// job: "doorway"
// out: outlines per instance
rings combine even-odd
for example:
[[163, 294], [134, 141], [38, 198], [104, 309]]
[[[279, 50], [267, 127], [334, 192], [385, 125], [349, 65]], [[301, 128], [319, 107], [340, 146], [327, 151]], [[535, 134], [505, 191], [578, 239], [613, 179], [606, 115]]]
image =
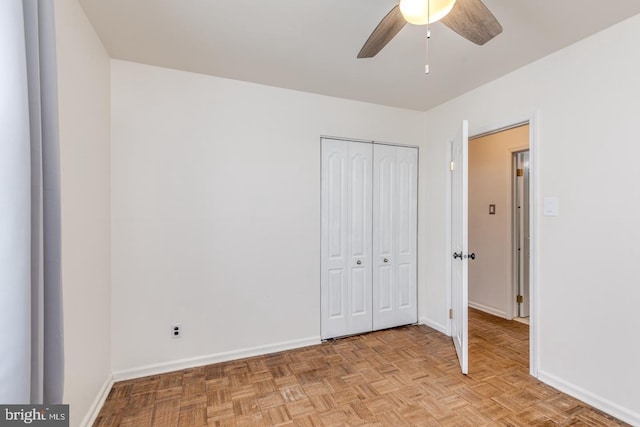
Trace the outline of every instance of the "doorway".
[[[536, 241], [537, 219], [532, 213], [536, 211], [537, 166], [537, 115], [534, 113], [517, 120], [476, 129], [466, 134], [466, 121], [462, 122], [463, 136], [460, 144], [457, 137], [447, 142], [451, 151], [449, 158], [450, 177], [447, 181], [447, 227], [450, 233], [446, 246], [449, 289], [447, 295], [447, 303], [449, 310], [448, 334], [460, 340], [462, 351], [458, 353], [464, 374], [467, 363], [468, 331], [467, 319], [468, 307], [477, 308], [493, 315], [513, 320], [514, 303], [517, 293], [512, 282], [514, 257], [512, 250], [513, 213], [511, 209], [511, 181], [513, 153], [529, 150], [529, 168], [531, 173], [527, 188], [531, 196], [529, 206], [529, 305], [530, 323], [528, 328], [529, 358], [529, 373], [536, 378], [538, 374], [538, 343], [536, 278], [536, 260], [537, 246]], [[477, 141], [492, 135], [504, 135], [506, 131], [518, 129], [522, 130], [525, 137], [522, 144], [498, 150], [503, 161], [499, 162], [504, 173], [498, 179], [488, 182], [503, 189], [497, 194], [503, 196], [502, 201], [493, 203], [488, 197], [481, 197], [475, 187], [480, 181], [469, 177], [469, 139]], [[492, 259], [502, 270], [502, 274], [494, 277], [503, 282], [503, 287], [492, 287], [489, 292], [480, 292], [472, 285], [473, 295], [469, 293], [469, 269], [477, 270], [487, 278], [487, 265], [478, 265], [481, 259]], [[489, 236], [479, 241], [493, 243], [499, 240], [503, 245], [496, 258], [482, 248], [474, 247], [479, 240], [470, 241], [469, 229]], [[469, 216], [471, 198], [479, 198], [482, 214], [475, 219]], [[498, 223], [497, 218], [504, 220], [495, 230], [501, 235], [487, 233], [487, 227], [478, 226], [482, 220]], [[461, 287], [457, 285], [455, 270], [462, 267]], [[459, 203], [462, 207], [461, 222], [454, 212]], [[462, 182], [462, 186], [455, 185], [457, 175]], [[480, 163], [482, 168], [493, 170], [485, 164]], [[456, 236], [461, 233], [462, 238], [456, 243]], [[456, 161], [455, 155], [459, 150], [461, 154]], [[463, 147], [456, 151], [456, 146]]]
[[528, 260], [529, 248], [527, 231], [529, 220], [528, 209], [529, 159], [529, 125], [525, 124], [473, 137], [469, 142], [469, 248], [478, 255], [469, 265], [469, 307], [477, 309], [509, 320], [520, 317], [528, 317], [529, 264]]

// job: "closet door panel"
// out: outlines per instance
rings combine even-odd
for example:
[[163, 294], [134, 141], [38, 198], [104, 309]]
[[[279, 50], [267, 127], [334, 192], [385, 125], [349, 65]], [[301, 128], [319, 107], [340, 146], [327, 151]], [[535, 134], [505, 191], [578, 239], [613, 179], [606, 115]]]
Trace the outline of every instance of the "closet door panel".
[[375, 165], [373, 181], [376, 204], [373, 222], [374, 222], [373, 232], [376, 237], [375, 241], [377, 246], [377, 251], [375, 252], [379, 257], [390, 256], [393, 252], [394, 217], [393, 198], [395, 175], [395, 164], [394, 153], [387, 150], [382, 150], [377, 146], [375, 146]]
[[393, 271], [390, 265], [383, 265], [378, 267], [377, 272], [377, 291], [375, 294], [377, 297], [377, 304], [374, 302], [374, 307], [377, 312], [390, 312], [393, 308], [393, 295], [392, 297], [393, 289]]
[[414, 240], [415, 234], [412, 226], [415, 207], [414, 202], [415, 184], [412, 179], [415, 173], [411, 159], [401, 158], [403, 153], [399, 153], [398, 170], [398, 191], [397, 198], [398, 220], [398, 255], [411, 255], [414, 251], [415, 242]]
[[374, 226], [373, 239], [373, 256], [374, 260], [373, 275], [373, 326], [374, 330], [386, 328], [393, 316], [394, 308], [397, 304], [396, 275], [394, 264], [394, 256], [396, 251], [397, 221], [395, 205], [397, 169], [395, 147], [384, 145], [374, 145], [373, 204], [373, 222]]
[[321, 338], [330, 338], [370, 331], [372, 327], [371, 302], [371, 251], [372, 149], [371, 144], [322, 139], [322, 197], [321, 274]]
[[345, 177], [347, 170], [347, 161], [348, 151], [338, 144], [332, 142], [326, 144], [326, 151], [323, 151], [323, 185], [322, 189], [323, 205], [323, 221], [327, 222], [323, 226], [323, 268], [322, 314], [326, 322], [322, 325], [327, 327], [328, 331], [338, 331], [346, 326], [346, 309], [345, 305], [347, 289], [346, 265], [347, 238], [346, 229], [343, 225], [346, 219], [347, 211], [347, 181]]
[[417, 230], [417, 149], [396, 146], [376, 145], [374, 149], [374, 207], [373, 211], [374, 227], [373, 255], [374, 259], [373, 286], [373, 307], [374, 311], [373, 324], [374, 329], [382, 329], [417, 322], [417, 312], [416, 236]]
[[398, 297], [398, 309], [410, 309], [413, 304], [412, 291], [413, 291], [412, 282], [412, 271], [411, 273], [412, 266], [409, 262], [403, 264], [399, 264], [397, 269]]
[[369, 287], [370, 289], [370, 276], [365, 268], [353, 268], [351, 272], [351, 314], [354, 316], [363, 316], [372, 315], [368, 309], [367, 299], [370, 294]]
[[348, 211], [347, 227], [348, 231], [348, 257], [347, 265], [350, 272], [348, 303], [348, 327], [345, 335], [367, 332], [372, 330], [371, 293], [371, 266], [372, 238], [371, 234], [372, 224], [372, 161], [373, 149], [370, 143], [347, 142], [349, 156]]
[[328, 317], [331, 319], [339, 319], [344, 317], [344, 300], [345, 284], [344, 269], [339, 268], [336, 268], [328, 270]]
[[417, 208], [418, 150], [414, 148], [397, 147], [398, 177], [398, 196], [396, 205], [398, 221], [396, 268], [398, 287], [398, 303], [394, 322], [398, 324], [408, 324], [417, 322]]

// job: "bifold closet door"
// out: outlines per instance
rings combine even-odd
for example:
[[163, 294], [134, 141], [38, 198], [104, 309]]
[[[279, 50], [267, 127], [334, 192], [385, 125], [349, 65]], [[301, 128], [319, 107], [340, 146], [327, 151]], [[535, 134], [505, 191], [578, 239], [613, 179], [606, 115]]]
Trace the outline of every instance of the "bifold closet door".
[[374, 148], [373, 197], [373, 329], [378, 330], [417, 322], [417, 172], [418, 150], [414, 148], [375, 144]]
[[372, 164], [373, 144], [329, 139], [322, 139], [322, 145], [321, 246], [321, 335], [323, 339], [372, 331], [372, 266], [371, 262], [372, 246]]

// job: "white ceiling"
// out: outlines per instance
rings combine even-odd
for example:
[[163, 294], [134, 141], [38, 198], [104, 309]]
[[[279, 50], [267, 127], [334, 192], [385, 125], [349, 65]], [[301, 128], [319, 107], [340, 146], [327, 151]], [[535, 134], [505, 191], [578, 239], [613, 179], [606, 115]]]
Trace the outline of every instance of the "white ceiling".
[[[439, 23], [432, 25], [430, 48], [430, 74], [425, 76], [425, 28], [408, 25], [373, 59], [355, 59], [358, 51], [377, 24], [395, 4], [395, 0], [79, 0], [110, 54], [114, 58], [309, 92], [422, 111], [426, 110], [640, 12], [640, 0], [483, 0], [502, 24], [504, 32], [484, 46], [475, 46]], [[598, 61], [598, 53], [594, 52], [594, 61]]]

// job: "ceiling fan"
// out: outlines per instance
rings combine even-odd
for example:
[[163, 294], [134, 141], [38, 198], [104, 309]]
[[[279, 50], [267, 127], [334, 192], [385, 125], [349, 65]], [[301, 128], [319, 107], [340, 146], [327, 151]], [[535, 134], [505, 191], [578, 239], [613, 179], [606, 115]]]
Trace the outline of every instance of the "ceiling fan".
[[357, 58], [371, 58], [378, 54], [397, 34], [408, 22], [417, 25], [426, 25], [439, 20], [448, 27], [466, 39], [478, 45], [482, 45], [497, 36], [504, 30], [496, 18], [481, 0], [400, 0], [399, 4], [393, 7], [389, 13], [383, 18], [371, 34], [358, 54]]

